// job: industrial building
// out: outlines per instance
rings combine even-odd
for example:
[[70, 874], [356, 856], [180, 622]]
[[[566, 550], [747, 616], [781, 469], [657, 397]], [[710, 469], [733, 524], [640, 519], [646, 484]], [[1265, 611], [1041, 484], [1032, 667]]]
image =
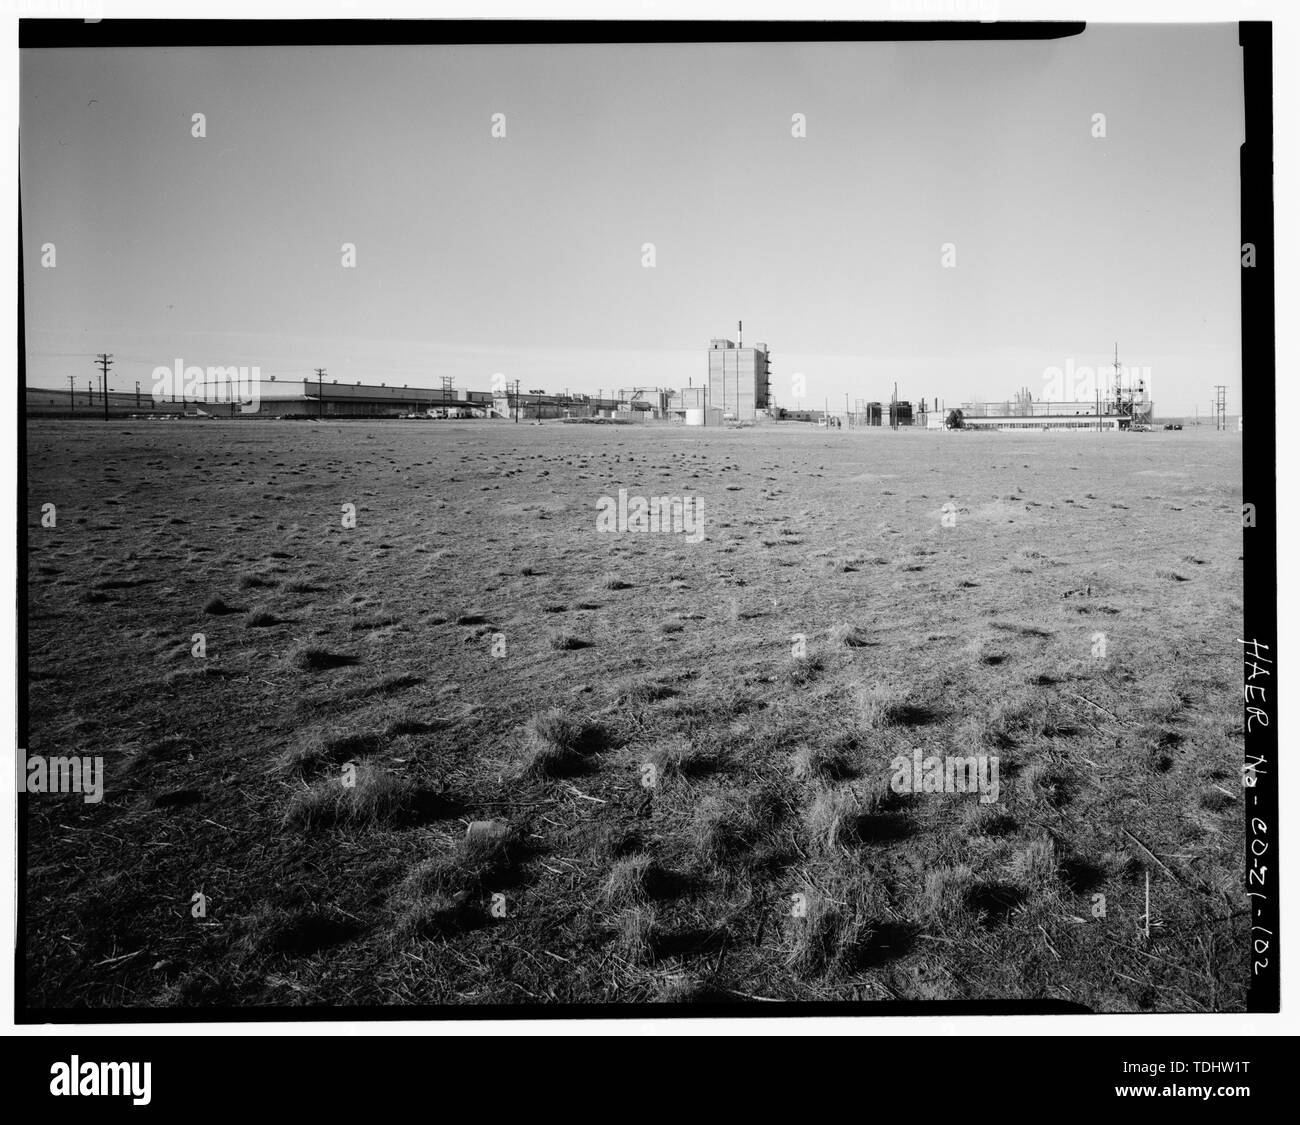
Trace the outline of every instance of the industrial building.
[[390, 387], [386, 385], [340, 384], [336, 381], [325, 382], [304, 378], [299, 393], [296, 384], [285, 383], [263, 388], [259, 409], [260, 414], [322, 416], [391, 416], [438, 411], [450, 416], [485, 417], [494, 405], [492, 393], [439, 388]]
[[[855, 409], [848, 417], [849, 425], [857, 427], [913, 427], [926, 428], [932, 413], [927, 400], [923, 398], [917, 406], [909, 400], [895, 400], [885, 403], [858, 399], [855, 404]], [[938, 408], [936, 398], [934, 410]]]
[[672, 393], [669, 397], [667, 406], [668, 416], [679, 421], [685, 421], [687, 411], [702, 410], [707, 406], [707, 386], [689, 386]]
[[615, 419], [621, 417], [638, 420], [652, 409], [648, 402], [634, 411], [638, 404], [637, 400], [631, 403], [616, 397], [601, 397], [582, 394], [549, 394], [543, 391], [511, 391], [497, 393], [493, 398], [493, 412], [491, 416], [523, 420], [559, 420], [567, 418]]
[[[493, 418], [512, 420], [600, 420], [634, 422], [674, 420], [691, 425], [721, 425], [724, 421], [751, 422], [770, 414], [770, 357], [765, 344], [746, 348], [728, 339], [711, 340], [704, 381], [675, 391], [654, 387], [625, 387], [606, 394], [551, 394], [540, 388], [522, 389], [517, 383], [490, 391], [455, 390], [446, 378], [441, 388], [344, 383], [305, 375], [300, 382], [270, 378], [258, 381], [256, 399], [243, 399], [215, 384], [215, 397], [173, 396], [154, 398], [148, 388], [137, 387], [134, 394], [108, 391], [109, 414], [117, 418], [137, 414], [231, 418], [377, 418], [386, 417]], [[86, 391], [27, 388], [27, 414], [54, 417], [103, 416], [103, 394], [88, 383]]]
[[[29, 387], [25, 387], [25, 414], [32, 417], [104, 418], [104, 397], [103, 392], [92, 387], [84, 390]], [[108, 391], [108, 412], [111, 417], [124, 417], [134, 414], [167, 414], [180, 412], [181, 406], [154, 402], [147, 389], [136, 392]]]
[[[209, 399], [180, 396], [154, 399], [146, 386], [131, 392], [108, 391], [108, 413], [110, 417], [151, 416], [209, 416], [219, 418], [351, 418], [419, 416], [454, 418], [550, 419], [627, 416], [639, 421], [644, 415], [663, 416], [669, 393], [655, 391], [650, 398], [603, 397], [509, 390], [502, 392], [343, 383], [305, 378], [300, 382], [265, 380], [260, 384], [257, 404], [219, 397]], [[29, 416], [103, 418], [104, 393], [90, 385], [84, 390], [29, 387], [25, 388], [26, 412]]]
[[1012, 403], [965, 403], [961, 405], [964, 427], [968, 429], [1094, 431], [1116, 431], [1150, 429], [1152, 424], [1152, 409], [1149, 403], [1141, 410], [1126, 410], [1104, 400], [1099, 403], [1073, 402], [1048, 402], [1032, 403], [1030, 409], [1012, 409]]
[[1125, 371], [1119, 360], [1117, 343], [1108, 390], [1098, 388], [1090, 401], [1035, 401], [1028, 388], [1022, 388], [1013, 401], [992, 403], [974, 402], [961, 404], [964, 428], [976, 429], [1023, 430], [1080, 432], [1148, 430], [1154, 423], [1154, 404], [1150, 396], [1145, 369]]
[[[627, 387], [605, 394], [551, 394], [539, 388], [521, 390], [519, 383], [489, 391], [456, 390], [447, 376], [441, 388], [377, 385], [310, 378], [277, 382], [274, 376], [259, 382], [257, 402], [233, 400], [216, 385], [216, 398], [154, 397], [137, 382], [133, 393], [108, 390], [108, 416], [121, 418], [133, 415], [265, 418], [375, 418], [386, 417], [493, 418], [511, 420], [601, 420], [627, 422], [675, 421], [690, 425], [751, 424], [761, 419], [882, 428], [945, 428], [948, 411], [937, 399], [914, 402], [893, 397], [889, 402], [857, 399], [852, 410], [837, 410], [776, 407], [770, 393], [771, 359], [766, 344], [743, 347], [738, 323], [737, 341], [716, 337], [709, 342], [705, 378], [674, 391], [648, 387]], [[1135, 370], [1125, 375], [1116, 350], [1111, 388], [1088, 401], [1035, 401], [1026, 387], [1004, 402], [973, 401], [960, 404], [964, 427], [972, 429], [1089, 431], [1150, 429], [1155, 413], [1145, 375]], [[105, 417], [104, 394], [87, 378], [86, 390], [26, 387], [26, 414], [50, 417]]]
[[[110, 416], [203, 414], [218, 417], [317, 417], [397, 416], [434, 410], [483, 417], [493, 407], [492, 393], [480, 392], [324, 382], [304, 378], [300, 383], [267, 379], [259, 384], [257, 404], [217, 394], [214, 398], [188, 397], [184, 394], [155, 399], [146, 385], [133, 392], [107, 392]], [[30, 415], [69, 417], [103, 417], [105, 395], [94, 387], [84, 391], [26, 387], [26, 412]]]
[[964, 428], [975, 429], [1022, 430], [1081, 432], [1149, 430], [1154, 423], [1154, 404], [1150, 397], [1144, 376], [1140, 376], [1130, 385], [1124, 384], [1121, 367], [1116, 353], [1113, 390], [1096, 393], [1092, 401], [1035, 401], [1027, 388], [1022, 389], [1013, 401], [992, 403], [977, 402], [961, 404]]
[[728, 339], [716, 338], [711, 340], [708, 351], [707, 392], [707, 406], [720, 411], [722, 418], [727, 421], [755, 421], [759, 415], [767, 412], [770, 400], [770, 358], [766, 345], [761, 343], [748, 349]]

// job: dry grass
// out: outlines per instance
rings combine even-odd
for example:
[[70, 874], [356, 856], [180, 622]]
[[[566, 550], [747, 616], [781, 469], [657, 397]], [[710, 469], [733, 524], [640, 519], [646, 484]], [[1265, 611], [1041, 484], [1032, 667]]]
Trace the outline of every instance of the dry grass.
[[360, 928], [355, 920], [336, 908], [315, 905], [301, 906], [268, 905], [259, 909], [253, 916], [240, 920], [235, 928], [239, 935], [237, 949], [241, 956], [263, 954], [305, 957], [337, 945], [354, 937]]
[[1059, 872], [1055, 845], [1050, 837], [1040, 836], [1030, 841], [1014, 854], [1010, 867], [1011, 876], [1020, 885], [1033, 892], [1043, 892], [1056, 886]]
[[395, 776], [380, 766], [365, 762], [338, 777], [318, 780], [308, 788], [295, 793], [285, 814], [286, 824], [307, 831], [314, 831], [334, 827], [367, 827], [381, 824], [395, 826], [414, 823], [419, 817], [422, 793], [412, 782]]
[[489, 895], [510, 885], [523, 852], [523, 842], [517, 828], [498, 822], [485, 822], [482, 831], [465, 834], [451, 853], [423, 860], [412, 868], [389, 898], [389, 909], [393, 918], [393, 939], [399, 943], [417, 938], [448, 937], [478, 925], [487, 924], [491, 917]]
[[692, 824], [692, 842], [699, 855], [711, 864], [723, 864], [736, 859], [752, 849], [764, 835], [773, 831], [780, 816], [779, 805], [770, 792], [762, 791], [741, 799], [717, 794], [708, 796], [697, 806]]
[[[31, 496], [63, 496], [58, 533], [31, 536], [28, 574], [31, 749], [104, 746], [109, 786], [99, 806], [58, 797], [27, 801], [26, 996], [50, 1007], [631, 1003], [639, 1001], [1068, 998], [1096, 1010], [1242, 1010], [1248, 973], [1249, 903], [1243, 898], [1240, 659], [1221, 639], [1241, 635], [1240, 466], [1232, 445], [1186, 434], [1140, 442], [822, 432], [790, 427], [697, 433], [650, 427], [407, 426], [376, 421], [325, 425], [264, 422], [100, 430], [85, 423], [40, 423], [28, 448]], [[709, 514], [706, 539], [594, 535], [593, 496], [662, 482], [664, 493], [698, 492]], [[997, 754], [1002, 762], [1000, 804], [961, 794], [889, 792], [890, 760], [919, 746], [927, 753]], [[198, 872], [222, 925], [175, 927], [175, 892]], [[154, 487], [160, 472], [222, 482], [222, 505], [180, 512], [175, 490]], [[1149, 863], [1157, 935], [1145, 946], [1127, 923], [1143, 892]], [[956, 527], [927, 533], [949, 488], [961, 514]], [[362, 499], [359, 526], [338, 528], [337, 498]], [[467, 821], [508, 824], [507, 839], [463, 833]], [[1108, 503], [1063, 505], [1104, 478]], [[247, 627], [233, 613], [293, 617], [274, 627]], [[807, 888], [811, 912], [791, 917], [791, 891]], [[1202, 562], [1174, 561], [1169, 544], [1190, 542]], [[589, 648], [551, 648], [552, 634], [590, 640]], [[189, 656], [194, 631], [207, 633], [207, 658]], [[359, 768], [355, 792], [339, 785], [347, 762]], [[510, 638], [504, 660], [491, 654], [495, 630]], [[109, 660], [118, 674], [108, 695], [98, 672]], [[1093, 655], [1094, 632], [1106, 633], [1108, 656]], [[641, 784], [650, 759], [662, 782]], [[1155, 577], [1172, 564], [1188, 581]]]
[[638, 676], [627, 680], [620, 684], [616, 690], [616, 696], [620, 706], [633, 707], [644, 707], [675, 696], [679, 693], [672, 684], [663, 678]]
[[864, 805], [856, 793], [845, 787], [823, 787], [818, 790], [804, 812], [804, 824], [811, 847], [822, 852], [830, 852], [850, 846], [859, 839], [859, 822], [864, 813]]
[[654, 767], [658, 777], [666, 779], [677, 778], [697, 778], [718, 770], [723, 764], [722, 754], [718, 747], [711, 743], [702, 745], [683, 736], [675, 736], [655, 745], [646, 756], [646, 761]]
[[916, 725], [925, 721], [928, 716], [928, 706], [916, 691], [887, 683], [881, 683], [858, 689], [855, 700], [858, 719], [865, 729], [878, 730], [892, 727]]
[[653, 858], [647, 855], [638, 855], [617, 861], [611, 870], [602, 890], [602, 898], [613, 907], [625, 907], [643, 904], [666, 893], [674, 883], [673, 877]]
[[559, 651], [575, 650], [590, 647], [591, 642], [574, 634], [566, 633], [552, 635], [549, 640], [549, 644], [552, 649]]
[[291, 663], [300, 670], [310, 672], [323, 671], [359, 663], [359, 658], [352, 654], [332, 650], [319, 646], [305, 645], [297, 648], [290, 655]]
[[970, 867], [963, 864], [941, 866], [926, 873], [919, 905], [920, 914], [929, 922], [941, 926], [956, 926], [970, 917], [968, 897], [974, 884], [974, 875]]
[[278, 764], [281, 771], [311, 775], [327, 768], [372, 755], [381, 747], [379, 735], [368, 732], [336, 733], [317, 729], [305, 733], [281, 755]]
[[786, 671], [787, 682], [793, 687], [802, 687], [816, 680], [826, 669], [826, 662], [819, 656], [809, 656], [802, 658], [796, 658]]
[[577, 772], [582, 766], [587, 756], [595, 750], [598, 733], [594, 726], [557, 708], [534, 715], [524, 726], [524, 763], [522, 768], [525, 775], [546, 778], [562, 777]]
[[869, 646], [873, 643], [868, 629], [864, 626], [854, 623], [842, 622], [832, 627], [829, 633], [830, 639], [835, 644], [850, 648], [861, 648]]
[[792, 776], [799, 781], [841, 781], [853, 775], [855, 764], [855, 757], [840, 743], [816, 743], [811, 745], [805, 744], [798, 746], [791, 757]]
[[490, 919], [489, 903], [483, 900], [491, 891], [509, 885], [522, 851], [522, 841], [517, 829], [498, 822], [491, 822], [485, 831], [467, 834], [450, 854], [424, 860], [411, 869], [390, 899], [397, 941], [418, 937], [447, 937]]
[[866, 907], [866, 897], [859, 888], [849, 887], [841, 891], [846, 897], [841, 900], [808, 887], [802, 894], [797, 909], [790, 922], [791, 944], [788, 960], [789, 969], [802, 978], [840, 975], [853, 971], [872, 930]]
[[397, 902], [394, 906], [393, 936], [395, 941], [404, 942], [419, 938], [448, 938], [464, 931], [485, 918], [488, 912], [480, 905], [472, 903], [465, 893], [450, 894], [436, 891], [430, 894]]
[[656, 910], [650, 906], [631, 906], [618, 915], [615, 945], [620, 956], [633, 965], [646, 965], [655, 961], [655, 945], [658, 932]]

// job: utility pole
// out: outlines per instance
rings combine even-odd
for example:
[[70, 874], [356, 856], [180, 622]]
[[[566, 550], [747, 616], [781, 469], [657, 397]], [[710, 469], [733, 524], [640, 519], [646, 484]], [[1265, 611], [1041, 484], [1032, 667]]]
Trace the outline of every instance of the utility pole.
[[323, 377], [325, 373], [325, 369], [317, 368], [314, 371], [318, 378], [318, 418], [323, 418]]
[[69, 396], [70, 412], [75, 413], [75, 376], [69, 374], [68, 378], [69, 384]]
[[107, 379], [108, 369], [112, 366], [113, 356], [108, 353], [99, 353], [95, 359], [95, 363], [100, 366], [102, 375], [104, 419], [107, 423], [109, 419], [108, 400], [108, 388]]
[[135, 382], [135, 398], [137, 411], [140, 407], [140, 384], [137, 379]]

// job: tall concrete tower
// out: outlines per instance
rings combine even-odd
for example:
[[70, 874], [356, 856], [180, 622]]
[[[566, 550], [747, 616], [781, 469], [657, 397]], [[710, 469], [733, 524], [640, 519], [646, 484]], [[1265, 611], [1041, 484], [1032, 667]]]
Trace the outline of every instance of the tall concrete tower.
[[740, 347], [728, 339], [716, 338], [711, 340], [708, 352], [708, 406], [722, 410], [724, 419], [752, 422], [760, 412], [768, 408], [770, 400], [770, 356], [765, 344], [760, 343], [750, 348]]

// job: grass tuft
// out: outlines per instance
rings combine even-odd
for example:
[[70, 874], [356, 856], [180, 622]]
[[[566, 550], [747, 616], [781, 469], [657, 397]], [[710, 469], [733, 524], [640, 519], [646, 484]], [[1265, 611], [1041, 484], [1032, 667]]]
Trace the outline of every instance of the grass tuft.
[[973, 872], [969, 866], [960, 864], [942, 866], [927, 872], [920, 900], [920, 910], [925, 919], [933, 924], [958, 925], [970, 921], [970, 910], [967, 899], [975, 883]]
[[692, 837], [696, 851], [709, 862], [721, 864], [750, 852], [761, 837], [772, 832], [780, 816], [780, 803], [768, 791], [761, 791], [743, 800], [715, 795], [708, 796], [697, 806], [692, 825]]
[[615, 945], [620, 955], [634, 965], [646, 965], [654, 961], [656, 940], [658, 934], [655, 908], [648, 906], [633, 906], [622, 912], [617, 921]]
[[549, 647], [558, 651], [576, 650], [591, 647], [591, 642], [570, 633], [561, 633], [550, 636]]
[[305, 733], [279, 758], [279, 766], [282, 771], [309, 776], [316, 774], [330, 766], [371, 755], [379, 749], [379, 740], [376, 735], [368, 733], [346, 733], [340, 734], [317, 730]]
[[285, 815], [285, 823], [308, 833], [332, 827], [404, 826], [417, 822], [423, 806], [421, 790], [409, 781], [396, 777], [373, 763], [364, 763], [356, 767], [348, 785], [349, 775], [319, 780], [306, 789], [295, 793]]
[[614, 865], [602, 889], [602, 899], [614, 907], [625, 907], [641, 905], [668, 892], [673, 882], [671, 875], [652, 857], [642, 854], [619, 860]]
[[680, 735], [657, 744], [647, 756], [647, 761], [654, 766], [657, 774], [663, 778], [696, 778], [715, 771], [722, 765], [722, 757], [717, 747], [710, 745], [699, 745]]
[[859, 717], [865, 728], [878, 730], [892, 727], [921, 725], [931, 720], [932, 716], [928, 707], [911, 691], [889, 684], [877, 684], [858, 689], [856, 701]]
[[597, 748], [600, 729], [557, 708], [553, 708], [533, 716], [524, 727], [524, 775], [538, 777], [557, 777], [569, 775], [581, 768], [586, 757]]
[[859, 824], [864, 812], [863, 806], [857, 795], [848, 788], [820, 788], [804, 812], [804, 825], [813, 848], [823, 852], [832, 852], [852, 845], [860, 840]]
[[359, 663], [359, 658], [354, 655], [335, 651], [316, 646], [302, 646], [294, 651], [290, 658], [293, 665], [301, 670], [313, 672], [327, 670]]
[[792, 774], [796, 780], [805, 781], [823, 780], [832, 781], [846, 780], [854, 774], [854, 762], [848, 751], [839, 743], [813, 745], [800, 745], [791, 757]]
[[854, 969], [863, 945], [869, 938], [871, 929], [858, 903], [837, 901], [825, 895], [809, 890], [803, 895], [803, 913], [792, 920], [793, 937], [787, 963], [797, 975], [804, 978], [838, 975]]
[[1010, 865], [1011, 875], [1018, 885], [1028, 890], [1041, 892], [1056, 886], [1059, 873], [1059, 866], [1054, 841], [1048, 836], [1041, 836], [1032, 840], [1015, 854]]
[[862, 625], [844, 622], [832, 627], [829, 633], [831, 641], [836, 644], [851, 648], [857, 648], [868, 647], [875, 643], [871, 639], [869, 632]]

